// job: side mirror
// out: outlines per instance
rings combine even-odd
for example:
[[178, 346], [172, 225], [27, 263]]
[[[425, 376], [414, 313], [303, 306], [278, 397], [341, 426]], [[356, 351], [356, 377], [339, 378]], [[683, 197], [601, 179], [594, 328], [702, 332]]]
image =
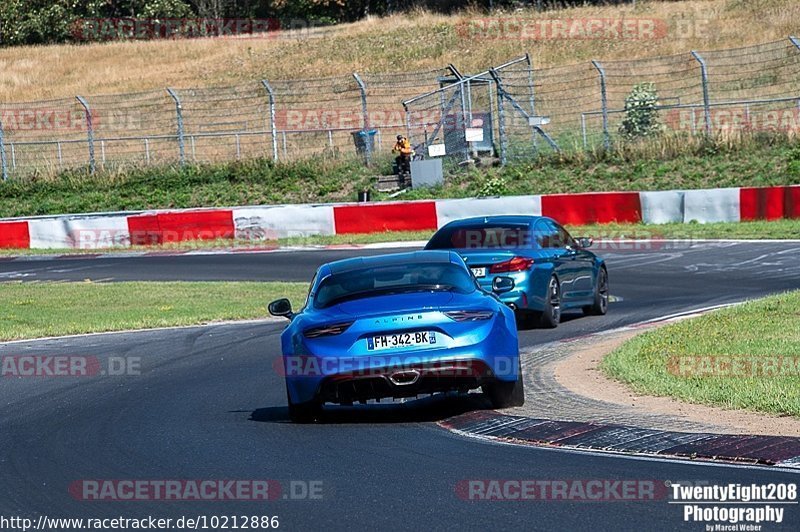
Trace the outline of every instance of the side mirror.
[[496, 277], [492, 284], [492, 290], [496, 293], [508, 292], [513, 289], [515, 285], [514, 280], [508, 277]]
[[289, 319], [293, 316], [292, 307], [290, 301], [286, 298], [282, 298], [271, 302], [268, 306], [268, 310], [271, 315], [279, 317], [284, 317]]
[[579, 249], [583, 249], [590, 248], [593, 244], [593, 239], [589, 237], [579, 237], [575, 239], [577, 246]]

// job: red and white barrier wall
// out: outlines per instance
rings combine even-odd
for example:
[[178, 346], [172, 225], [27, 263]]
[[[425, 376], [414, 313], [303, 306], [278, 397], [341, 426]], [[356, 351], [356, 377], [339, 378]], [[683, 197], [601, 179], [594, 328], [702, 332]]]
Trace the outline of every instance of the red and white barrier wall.
[[696, 221], [701, 223], [800, 218], [800, 185], [779, 187], [710, 189], [677, 191], [616, 192], [474, 198], [425, 201], [238, 207], [226, 209], [202, 209], [73, 215], [0, 220], [0, 248], [96, 249], [197, 240], [232, 239], [257, 239], [270, 240], [287, 237], [417, 230], [433, 230], [459, 218], [504, 214], [543, 215], [551, 217], [565, 224], [583, 224], [616, 222], [677, 223]]

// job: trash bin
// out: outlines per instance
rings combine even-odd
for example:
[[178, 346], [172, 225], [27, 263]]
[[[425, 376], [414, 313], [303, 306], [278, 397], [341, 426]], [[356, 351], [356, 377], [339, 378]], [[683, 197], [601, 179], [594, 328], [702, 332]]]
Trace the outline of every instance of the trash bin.
[[360, 130], [351, 132], [358, 155], [359, 154], [364, 154], [367, 147], [367, 142], [369, 142], [370, 153], [375, 153], [375, 135], [377, 134], [377, 130], [373, 129], [371, 130]]

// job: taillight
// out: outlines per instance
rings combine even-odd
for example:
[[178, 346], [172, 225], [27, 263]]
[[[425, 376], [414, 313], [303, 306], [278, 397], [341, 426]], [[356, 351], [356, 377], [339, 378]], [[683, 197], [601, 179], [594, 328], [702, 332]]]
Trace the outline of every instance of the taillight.
[[445, 313], [447, 316], [457, 322], [472, 321], [481, 321], [490, 319], [493, 315], [493, 311], [453, 311]]
[[515, 256], [509, 260], [491, 265], [490, 268], [490, 273], [502, 273], [523, 271], [529, 269], [534, 263], [534, 259], [530, 258]]
[[303, 333], [306, 338], [314, 338], [339, 335], [348, 329], [353, 324], [352, 320], [351, 322], [339, 323], [306, 329]]

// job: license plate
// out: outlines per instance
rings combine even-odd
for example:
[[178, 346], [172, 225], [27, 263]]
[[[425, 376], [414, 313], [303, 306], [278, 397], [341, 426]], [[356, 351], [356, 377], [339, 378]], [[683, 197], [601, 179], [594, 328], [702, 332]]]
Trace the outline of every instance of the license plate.
[[367, 338], [368, 350], [378, 350], [414, 346], [436, 345], [436, 339], [435, 332], [430, 331], [420, 331], [416, 332], [410, 332], [376, 336]]
[[477, 278], [485, 277], [487, 272], [485, 267], [477, 267], [475, 268], [471, 268], [473, 275]]

